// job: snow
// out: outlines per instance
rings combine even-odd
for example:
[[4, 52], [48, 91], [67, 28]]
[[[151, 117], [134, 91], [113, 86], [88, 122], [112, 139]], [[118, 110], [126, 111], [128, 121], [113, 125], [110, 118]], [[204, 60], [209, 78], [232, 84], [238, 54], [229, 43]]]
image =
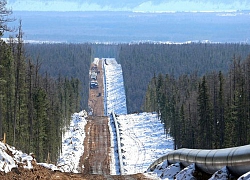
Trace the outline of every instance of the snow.
[[106, 98], [107, 114], [109, 114], [113, 111], [117, 114], [127, 114], [126, 99], [125, 91], [123, 82], [123, 78], [122, 69], [121, 65], [117, 63], [117, 61], [113, 58], [106, 58], [107, 65], [105, 64], [104, 64], [106, 80]]
[[161, 177], [163, 173], [164, 170], [169, 166], [168, 161], [163, 161], [163, 162], [157, 165], [153, 172], [153, 173], [157, 175], [157, 177]]
[[[57, 166], [52, 164], [42, 163], [36, 163], [52, 170], [59, 170], [63, 172], [70, 172], [79, 173], [79, 160], [84, 151], [83, 141], [85, 137], [85, 133], [84, 129], [87, 122], [85, 118], [87, 113], [84, 111], [80, 111], [82, 112], [72, 114], [71, 124], [63, 136], [62, 142], [62, 152], [60, 155]], [[0, 142], [0, 171], [7, 173], [13, 168], [17, 168], [19, 166], [23, 166], [24, 168], [31, 169], [33, 168], [32, 161], [36, 162], [31, 153], [31, 155], [26, 154], [19, 150], [17, 150], [13, 147], [7, 144]]]
[[152, 162], [160, 157], [164, 155], [173, 149], [173, 139], [165, 134], [163, 126], [158, 118], [158, 115], [154, 113], [141, 113], [139, 114], [120, 115], [117, 119], [120, 125], [119, 128], [121, 140], [121, 144], [125, 174], [132, 174], [141, 173], [145, 172]]
[[34, 160], [35, 162], [35, 160], [32, 156], [15, 149], [15, 147], [10, 146], [1, 142], [0, 143], [0, 171], [2, 171], [6, 173], [10, 171], [11, 171], [12, 168], [17, 168], [18, 166], [22, 166], [25, 168], [30, 169], [32, 168], [32, 164], [30, 163]]
[[[117, 63], [115, 59], [111, 58], [107, 58], [104, 66], [105, 70], [106, 88], [106, 102], [107, 114], [111, 114], [113, 112], [117, 115], [117, 119], [118, 123], [121, 142], [122, 162], [123, 162], [124, 174], [129, 174], [144, 173], [152, 162], [168, 152], [173, 149], [173, 139], [165, 133], [164, 128], [159, 119], [157, 114], [153, 113], [127, 114], [126, 99], [121, 65]], [[119, 165], [117, 161], [117, 152], [114, 157], [113, 152], [116, 152], [117, 142], [115, 138], [116, 134], [112, 123], [111, 125], [111, 131], [113, 134], [111, 138], [112, 146], [112, 151], [111, 155], [113, 164], [110, 166], [115, 167], [110, 171], [114, 174], [119, 172], [117, 169]]]
[[[176, 179], [191, 180], [196, 178], [193, 175], [195, 171], [195, 164], [192, 164], [183, 169], [179, 163], [169, 165], [167, 161], [165, 161], [157, 165], [153, 172], [146, 172], [148, 168], [155, 160], [173, 150], [173, 138], [166, 133], [156, 113], [145, 113], [127, 114], [126, 99], [123, 81], [122, 70], [121, 65], [117, 63], [115, 59], [111, 58], [107, 58], [105, 64], [103, 65], [105, 69], [105, 82], [104, 86], [106, 90], [104, 99], [107, 114], [114, 112], [117, 119], [118, 129], [115, 129], [114, 121], [110, 118], [109, 121], [109, 127], [111, 134], [111, 150], [110, 154], [111, 158], [111, 163], [110, 167], [112, 176], [120, 173], [119, 167], [123, 168], [124, 174], [130, 174], [143, 173], [149, 179], [166, 179], [164, 180]], [[80, 173], [79, 161], [84, 151], [84, 147], [85, 129], [87, 113], [84, 110], [80, 112], [72, 115], [70, 126], [66, 129], [62, 139], [62, 149], [57, 166], [45, 163], [37, 163], [51, 170], [59, 170], [65, 172]], [[0, 140], [0, 171], [7, 173], [13, 168], [21, 166], [28, 169], [32, 169], [32, 162], [36, 161], [31, 154], [29, 155], [8, 145], [3, 143]], [[230, 175], [226, 167], [224, 167], [213, 175], [209, 180], [220, 179], [227, 179]], [[239, 180], [245, 180], [250, 179], [250, 171], [240, 177]], [[121, 146], [121, 167], [118, 157], [118, 147]], [[98, 64], [99, 60], [96, 58], [94, 63]], [[117, 139], [117, 133], [119, 133], [119, 139]], [[120, 144], [116, 143], [120, 140]]]
[[[104, 64], [105, 72], [106, 86], [105, 98], [107, 114], [115, 113], [117, 117], [118, 127], [118, 132], [120, 136], [120, 143], [122, 155], [122, 161], [124, 174], [130, 174], [143, 173], [148, 177], [156, 179], [158, 178], [167, 180], [168, 179], [177, 179], [190, 180], [195, 179], [194, 175], [195, 169], [195, 164], [192, 164], [183, 169], [180, 163], [170, 165], [165, 161], [158, 165], [154, 171], [145, 173], [150, 165], [157, 159], [162, 156], [167, 154], [169, 151], [173, 150], [173, 138], [166, 134], [163, 127], [156, 113], [151, 113], [127, 114], [126, 99], [123, 81], [121, 65], [118, 64], [115, 59], [108, 58], [106, 59], [107, 65]], [[111, 143], [111, 158], [112, 156], [111, 170], [112, 174], [119, 174], [119, 166], [117, 148], [117, 142], [116, 133], [112, 121], [110, 121]], [[209, 179], [224, 179], [229, 176], [226, 168], [223, 168], [217, 172]], [[243, 179], [249, 179], [250, 174], [246, 174], [240, 178]]]
[[182, 170], [176, 175], [176, 179], [187, 180], [197, 179], [193, 176], [194, 174], [196, 169], [195, 168], [195, 164], [192, 164]]
[[249, 180], [250, 178], [250, 172], [248, 172], [244, 174], [237, 179], [239, 180]]
[[172, 164], [166, 168], [164, 170], [161, 176], [159, 176], [163, 179], [171, 179], [169, 180], [175, 179], [175, 177], [181, 170], [180, 163], [174, 163], [176, 164]]
[[152, 173], [156, 174], [156, 175], [162, 179], [167, 180], [171, 179], [192, 180], [197, 179], [193, 176], [195, 172], [196, 171], [195, 164], [192, 164], [187, 167], [183, 169], [181, 168], [180, 163], [178, 163], [170, 165], [168, 164], [167, 160], [166, 160], [156, 166], [156, 167]]
[[220, 180], [229, 179], [230, 175], [228, 170], [227, 167], [223, 167], [223, 168], [214, 173], [213, 176], [208, 180]]
[[80, 171], [79, 162], [80, 158], [84, 152], [84, 148], [85, 128], [86, 123], [87, 125], [87, 120], [85, 119], [86, 115], [86, 111], [81, 111], [81, 112], [73, 114], [70, 126], [65, 133], [62, 139], [62, 151], [57, 165], [60, 170], [64, 172], [70, 172], [79, 173]]

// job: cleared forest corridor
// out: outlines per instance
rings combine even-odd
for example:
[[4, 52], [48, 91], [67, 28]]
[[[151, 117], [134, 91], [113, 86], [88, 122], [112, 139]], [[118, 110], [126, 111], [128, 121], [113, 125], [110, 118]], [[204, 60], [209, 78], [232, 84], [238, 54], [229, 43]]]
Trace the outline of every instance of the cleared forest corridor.
[[[88, 104], [89, 106], [89, 113], [87, 125], [85, 126], [85, 130], [86, 136], [84, 142], [84, 153], [80, 160], [80, 164], [82, 175], [88, 179], [120, 179], [118, 180], [127, 179], [149, 179], [142, 174], [128, 175], [123, 176], [119, 175], [110, 175], [110, 147], [111, 147], [109, 126], [108, 125], [109, 121], [109, 117], [104, 115], [104, 92], [103, 69], [102, 67], [104, 63], [102, 59], [95, 59], [90, 68], [90, 83]], [[93, 86], [90, 86], [92, 82]]]
[[103, 91], [104, 93], [103, 84], [103, 75], [102, 62], [101, 60], [91, 64], [90, 70], [90, 74], [93, 73], [93, 76], [90, 77], [92, 83], [92, 79], [96, 84], [92, 87], [90, 87], [89, 92], [89, 98], [88, 102], [89, 106], [89, 112], [90, 116], [88, 118], [88, 122], [85, 127], [85, 131], [86, 135], [84, 142], [84, 153], [80, 161], [80, 167], [85, 167], [82, 170], [83, 174], [99, 174], [106, 175], [110, 174], [109, 156], [110, 148], [110, 134], [108, 124], [108, 117], [104, 116], [104, 110]]
[[108, 126], [108, 117], [94, 116], [93, 117], [89, 117], [89, 119], [85, 129], [87, 136], [85, 137], [84, 144], [85, 149], [84, 154], [81, 159], [80, 167], [84, 167], [82, 170], [83, 174], [96, 174], [109, 175], [110, 173], [109, 157], [110, 147], [110, 138]]

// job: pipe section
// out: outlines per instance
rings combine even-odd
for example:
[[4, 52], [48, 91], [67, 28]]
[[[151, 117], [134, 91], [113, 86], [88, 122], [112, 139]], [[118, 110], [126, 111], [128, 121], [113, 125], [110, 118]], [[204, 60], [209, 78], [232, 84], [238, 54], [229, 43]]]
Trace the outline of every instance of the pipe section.
[[124, 170], [122, 156], [121, 148], [120, 135], [119, 129], [116, 117], [114, 112], [112, 110], [111, 117], [113, 118], [115, 125], [117, 139], [118, 153], [119, 162], [120, 168], [120, 175], [124, 175]]
[[193, 163], [195, 163], [198, 168], [207, 173], [212, 174], [224, 167], [227, 166], [227, 167], [231, 173], [240, 176], [244, 174], [250, 170], [250, 145], [245, 145], [247, 146], [243, 146], [223, 149], [208, 150], [194, 149], [188, 149], [184, 148], [172, 151], [156, 160], [156, 161], [152, 163], [148, 169], [148, 171], [153, 169], [160, 163], [166, 160], [171, 164], [179, 162], [186, 167], [187, 166]]

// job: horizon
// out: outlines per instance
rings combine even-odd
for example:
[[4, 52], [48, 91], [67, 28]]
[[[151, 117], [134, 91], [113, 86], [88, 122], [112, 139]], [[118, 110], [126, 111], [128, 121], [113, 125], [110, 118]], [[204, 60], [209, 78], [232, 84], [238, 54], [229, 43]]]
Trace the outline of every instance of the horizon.
[[[237, 42], [244, 43], [249, 43], [250, 31], [250, 26], [249, 21], [250, 15], [249, 11], [227, 12], [183, 12], [147, 13], [124, 11], [120, 12], [116, 11], [94, 11], [90, 12], [82, 11], [78, 12], [74, 11], [70, 12], [52, 11], [48, 12], [38, 11], [14, 11], [12, 16], [16, 19], [22, 19], [22, 28], [24, 32], [23, 38], [26, 42], [41, 43], [46, 42], [51, 43], [82, 43], [86, 42], [91, 43], [140, 43], [144, 42], [172, 44], [177, 43], [201, 42], [218, 43], [228, 42], [233, 43]], [[18, 20], [9, 24], [12, 27], [18, 27]], [[6, 33], [3, 37], [8, 38], [9, 34]]]

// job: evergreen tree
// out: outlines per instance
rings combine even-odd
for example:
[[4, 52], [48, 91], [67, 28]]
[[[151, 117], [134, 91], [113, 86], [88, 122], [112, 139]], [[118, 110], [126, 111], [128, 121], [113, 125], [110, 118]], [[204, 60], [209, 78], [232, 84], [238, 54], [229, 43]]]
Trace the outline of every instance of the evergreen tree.
[[2, 37], [5, 31], [11, 31], [11, 30], [8, 26], [8, 22], [14, 21], [12, 20], [14, 19], [10, 18], [10, 16], [12, 13], [13, 12], [6, 7], [7, 5], [7, 1], [5, 0], [0, 0], [0, 38]]
[[205, 76], [204, 77], [203, 75], [202, 82], [199, 86], [198, 106], [199, 120], [199, 138], [198, 136], [200, 147], [208, 148], [212, 148], [212, 142], [211, 138], [212, 130], [211, 113], [210, 102], [208, 91], [208, 89]]
[[179, 142], [179, 147], [182, 148], [187, 146], [186, 141], [187, 134], [186, 127], [186, 122], [184, 109], [184, 105], [182, 103], [180, 111], [180, 135], [179, 139], [180, 138], [179, 140], [180, 144]]
[[49, 124], [47, 124], [48, 120], [47, 111], [48, 104], [47, 100], [47, 96], [45, 92], [42, 88], [38, 88], [34, 91], [33, 95], [34, 111], [35, 109], [34, 115], [35, 125], [35, 133], [34, 131], [35, 139], [35, 150], [38, 161], [42, 161], [44, 160], [46, 151], [45, 152], [46, 146], [47, 137], [46, 130], [46, 125], [49, 126]]
[[220, 70], [219, 75], [219, 88], [218, 105], [218, 122], [219, 138], [219, 148], [220, 148], [224, 147], [225, 131], [225, 108], [224, 95], [225, 97], [224, 88], [224, 78], [222, 73]]
[[[13, 100], [14, 94], [14, 60], [12, 55], [11, 50], [5, 42], [1, 41], [0, 50], [0, 72], [1, 70], [0, 77], [0, 84], [1, 82], [0, 94], [2, 102], [2, 109], [1, 107], [2, 113], [2, 128], [3, 132], [13, 132], [13, 126], [12, 128], [13, 118], [13, 114], [14, 98]], [[8, 133], [7, 134], [8, 138], [12, 139], [12, 134]]]

